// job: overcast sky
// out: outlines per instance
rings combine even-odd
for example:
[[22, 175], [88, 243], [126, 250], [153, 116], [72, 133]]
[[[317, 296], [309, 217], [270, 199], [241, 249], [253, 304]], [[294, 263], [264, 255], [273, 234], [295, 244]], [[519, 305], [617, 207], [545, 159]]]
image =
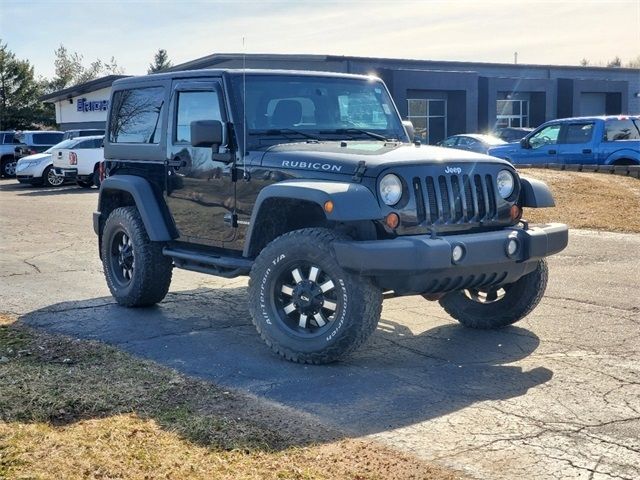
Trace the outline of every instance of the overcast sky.
[[406, 1], [400, 0], [324, 1], [218, 1], [210, 0], [168, 1], [164, 0], [144, 1], [88, 0], [84, 1], [0, 0], [0, 37], [19, 58], [27, 58], [34, 64], [38, 75], [53, 76], [53, 52], [60, 43], [84, 56], [86, 64], [97, 57], [107, 61], [112, 55], [128, 74], [144, 74], [158, 48], [166, 49], [174, 65], [213, 53], [242, 51], [242, 36], [246, 37], [246, 52], [251, 53], [304, 53], [512, 63], [517, 50], [519, 63], [556, 64], [578, 64], [583, 57], [594, 63], [605, 62], [618, 55], [625, 63], [640, 54], [640, 0], [566, 0]]

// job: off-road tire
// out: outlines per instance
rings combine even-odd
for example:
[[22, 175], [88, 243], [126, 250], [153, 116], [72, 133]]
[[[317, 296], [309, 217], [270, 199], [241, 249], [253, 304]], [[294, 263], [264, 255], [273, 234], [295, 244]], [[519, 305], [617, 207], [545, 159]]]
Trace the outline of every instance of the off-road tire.
[[517, 322], [529, 314], [538, 304], [542, 298], [546, 289], [548, 277], [548, 268], [545, 260], [539, 260], [535, 269], [512, 284], [504, 287], [505, 293], [503, 297], [491, 303], [480, 303], [468, 297], [464, 290], [452, 292], [440, 299], [439, 303], [447, 313], [466, 327], [478, 329], [493, 329], [505, 327]]
[[[299, 363], [320, 364], [333, 362], [345, 356], [364, 343], [377, 327], [382, 307], [382, 293], [369, 279], [352, 274], [342, 269], [338, 263], [331, 243], [339, 238], [333, 231], [323, 228], [308, 228], [287, 233], [275, 239], [262, 250], [252, 268], [249, 283], [249, 309], [255, 326], [264, 341], [274, 352], [288, 360]], [[287, 326], [278, 312], [276, 287], [282, 275], [286, 275], [287, 269], [295, 268], [296, 262], [317, 266], [326, 275], [333, 280], [337, 307], [331, 320], [313, 336], [302, 337]]]
[[[110, 213], [105, 223], [102, 235], [101, 252], [104, 271], [108, 286], [113, 296], [119, 304], [128, 307], [142, 307], [154, 305], [162, 300], [167, 294], [171, 281], [173, 265], [171, 259], [162, 254], [163, 243], [159, 242], [154, 242], [150, 240], [138, 211], [134, 206], [116, 208]], [[128, 283], [122, 281], [120, 273], [115, 270], [115, 258], [112, 262], [115, 235], [123, 235], [124, 231], [132, 243], [133, 272]]]

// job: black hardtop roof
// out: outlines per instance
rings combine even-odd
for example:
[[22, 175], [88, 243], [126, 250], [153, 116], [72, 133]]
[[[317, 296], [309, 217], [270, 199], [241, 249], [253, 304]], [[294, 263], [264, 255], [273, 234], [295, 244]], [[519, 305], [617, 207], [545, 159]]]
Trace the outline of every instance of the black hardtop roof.
[[204, 69], [202, 70], [195, 70], [173, 71], [165, 73], [128, 77], [117, 80], [113, 83], [114, 87], [133, 84], [154, 82], [160, 80], [187, 78], [194, 78], [226, 75], [245, 75], [249, 76], [253, 75], [270, 76], [300, 76], [315, 77], [338, 78], [367, 80], [378, 77], [363, 75], [321, 71], [293, 70], [245, 69]]

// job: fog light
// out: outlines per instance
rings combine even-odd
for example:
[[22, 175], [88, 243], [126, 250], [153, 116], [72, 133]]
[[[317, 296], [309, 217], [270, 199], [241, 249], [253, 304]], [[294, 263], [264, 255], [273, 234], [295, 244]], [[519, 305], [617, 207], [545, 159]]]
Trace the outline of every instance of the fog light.
[[463, 258], [465, 251], [464, 253], [464, 248], [460, 245], [455, 245], [452, 250], [452, 259], [453, 263], [457, 263]]
[[390, 228], [395, 230], [398, 226], [400, 221], [398, 214], [397, 214], [393, 212], [389, 214], [388, 214], [385, 220], [386, 225]]
[[506, 251], [507, 251], [507, 255], [510, 257], [514, 256], [517, 253], [518, 249], [518, 242], [517, 240], [512, 238], [508, 241]]

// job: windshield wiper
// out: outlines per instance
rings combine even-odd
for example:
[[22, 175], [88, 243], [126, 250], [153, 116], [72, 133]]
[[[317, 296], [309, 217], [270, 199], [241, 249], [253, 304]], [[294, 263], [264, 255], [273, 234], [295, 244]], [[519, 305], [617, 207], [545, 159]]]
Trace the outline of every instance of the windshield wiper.
[[382, 135], [362, 129], [356, 128], [342, 128], [329, 131], [322, 131], [319, 133], [324, 133], [347, 134], [356, 134], [358, 133], [363, 134], [375, 139], [383, 141], [389, 141], [391, 140]]
[[287, 128], [282, 128], [278, 129], [271, 129], [259, 131], [254, 131], [250, 133], [259, 134], [271, 136], [280, 135], [295, 134], [303, 136], [303, 137], [317, 141], [321, 141], [318, 138], [305, 132], [293, 129]]

